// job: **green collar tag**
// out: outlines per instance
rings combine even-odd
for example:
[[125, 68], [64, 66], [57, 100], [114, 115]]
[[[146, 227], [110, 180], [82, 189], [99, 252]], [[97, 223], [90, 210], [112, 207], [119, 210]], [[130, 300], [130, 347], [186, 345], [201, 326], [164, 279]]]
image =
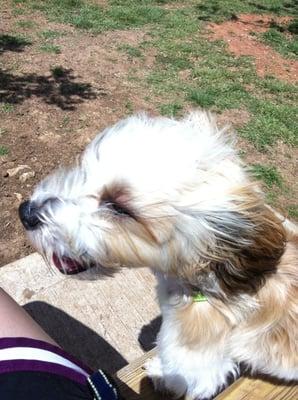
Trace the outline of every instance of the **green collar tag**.
[[198, 294], [193, 295], [193, 301], [196, 302], [203, 302], [207, 301], [207, 298], [200, 292], [196, 293]]

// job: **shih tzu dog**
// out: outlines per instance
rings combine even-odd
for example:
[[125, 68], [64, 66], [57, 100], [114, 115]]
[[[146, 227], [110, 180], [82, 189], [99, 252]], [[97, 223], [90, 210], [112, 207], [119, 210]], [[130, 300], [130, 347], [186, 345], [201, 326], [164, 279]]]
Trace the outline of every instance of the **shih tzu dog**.
[[88, 146], [77, 166], [67, 171], [62, 170], [47, 178], [38, 185], [30, 200], [20, 205], [20, 217], [33, 243], [42, 254], [62, 272], [76, 273], [87, 268], [99, 266], [109, 272], [125, 267], [133, 268], [146, 266], [154, 271], [158, 280], [158, 294], [163, 320], [157, 341], [158, 357], [148, 363], [147, 370], [157, 388], [172, 392], [176, 396], [186, 395], [190, 399], [211, 398], [224, 388], [230, 378], [238, 376], [240, 363], [252, 370], [290, 381], [298, 379], [298, 332], [297, 328], [298, 308], [298, 227], [268, 207], [258, 186], [251, 178], [233, 148], [233, 138], [223, 129], [219, 129], [211, 116], [200, 110], [179, 121], [165, 118], [150, 118], [145, 115], [132, 116], [107, 129]]

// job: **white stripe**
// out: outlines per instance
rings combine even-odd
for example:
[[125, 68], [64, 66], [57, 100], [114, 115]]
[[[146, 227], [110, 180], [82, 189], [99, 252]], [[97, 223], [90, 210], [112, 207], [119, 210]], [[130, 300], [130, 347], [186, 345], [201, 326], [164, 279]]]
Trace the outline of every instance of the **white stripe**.
[[23, 347], [14, 347], [10, 348], [0, 349], [0, 361], [15, 360], [33, 360], [40, 361], [49, 362], [61, 365], [72, 369], [82, 374], [88, 378], [89, 374], [81, 368], [72, 362], [61, 356], [55, 353], [46, 350], [33, 348]]

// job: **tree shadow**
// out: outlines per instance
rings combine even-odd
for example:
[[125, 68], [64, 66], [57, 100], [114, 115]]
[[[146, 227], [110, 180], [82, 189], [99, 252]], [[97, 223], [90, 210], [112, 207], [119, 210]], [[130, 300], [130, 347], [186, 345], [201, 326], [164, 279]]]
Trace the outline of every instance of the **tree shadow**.
[[55, 105], [63, 110], [69, 111], [74, 110], [76, 105], [86, 100], [96, 99], [98, 94], [102, 96], [106, 95], [102, 88], [94, 90], [89, 83], [81, 82], [77, 82], [72, 69], [66, 69], [62, 67], [54, 67], [48, 76], [44, 76], [35, 74], [14, 75], [8, 72], [0, 71], [0, 102], [15, 104], [19, 104], [33, 97], [41, 98], [45, 103]]
[[63, 311], [53, 306], [41, 301], [35, 301], [24, 305], [24, 308], [39, 325], [65, 350], [80, 360], [92, 369], [96, 370], [99, 368], [103, 369], [112, 374], [127, 365], [127, 361], [104, 339], [95, 332]]
[[[204, 21], [214, 21], [214, 17], [220, 18], [219, 21], [230, 20], [228, 19], [237, 20], [239, 15], [243, 14], [242, 13], [238, 6], [230, 2], [232, 4], [227, 5], [226, 2], [221, 2], [217, 0], [205, 0], [200, 2], [194, 7], [198, 13], [198, 19]], [[268, 2], [268, 4], [264, 4], [264, 2], [254, 1], [250, 1], [246, 4], [252, 8], [251, 13], [253, 13], [259, 10], [261, 14], [272, 14], [281, 15], [284, 13], [291, 13], [296, 15], [297, 11], [297, 0], [289, 0], [286, 2], [282, 2], [282, 4], [275, 4]]]
[[274, 13], [278, 15], [282, 12], [291, 12], [296, 13], [297, 11], [297, 4], [296, 0], [290, 0], [286, 2], [282, 2], [282, 4], [276, 4], [268, 2], [268, 5], [263, 4], [260, 2], [254, 1], [256, 2], [248, 2], [248, 5], [252, 6], [261, 11], [270, 14], [270, 13]]
[[0, 54], [4, 53], [6, 51], [21, 52], [23, 51], [25, 46], [31, 45], [31, 42], [27, 39], [23, 37], [19, 36], [14, 36], [6, 34], [1, 34], [0, 37]]

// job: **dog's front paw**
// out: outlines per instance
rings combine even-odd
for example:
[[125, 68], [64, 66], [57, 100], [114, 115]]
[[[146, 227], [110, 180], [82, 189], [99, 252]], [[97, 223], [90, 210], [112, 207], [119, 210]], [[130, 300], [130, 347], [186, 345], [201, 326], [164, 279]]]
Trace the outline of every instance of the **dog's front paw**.
[[164, 382], [162, 368], [160, 359], [157, 355], [155, 357], [149, 360], [145, 363], [145, 367], [147, 374], [148, 377], [152, 382], [155, 390], [161, 392], [165, 391], [165, 387]]
[[155, 390], [162, 393], [169, 395], [174, 399], [178, 399], [186, 392], [186, 388], [184, 379], [180, 377], [175, 375], [173, 376], [168, 374], [164, 375], [160, 359], [158, 356], [156, 356], [145, 364], [146, 369], [148, 378], [152, 381]]

